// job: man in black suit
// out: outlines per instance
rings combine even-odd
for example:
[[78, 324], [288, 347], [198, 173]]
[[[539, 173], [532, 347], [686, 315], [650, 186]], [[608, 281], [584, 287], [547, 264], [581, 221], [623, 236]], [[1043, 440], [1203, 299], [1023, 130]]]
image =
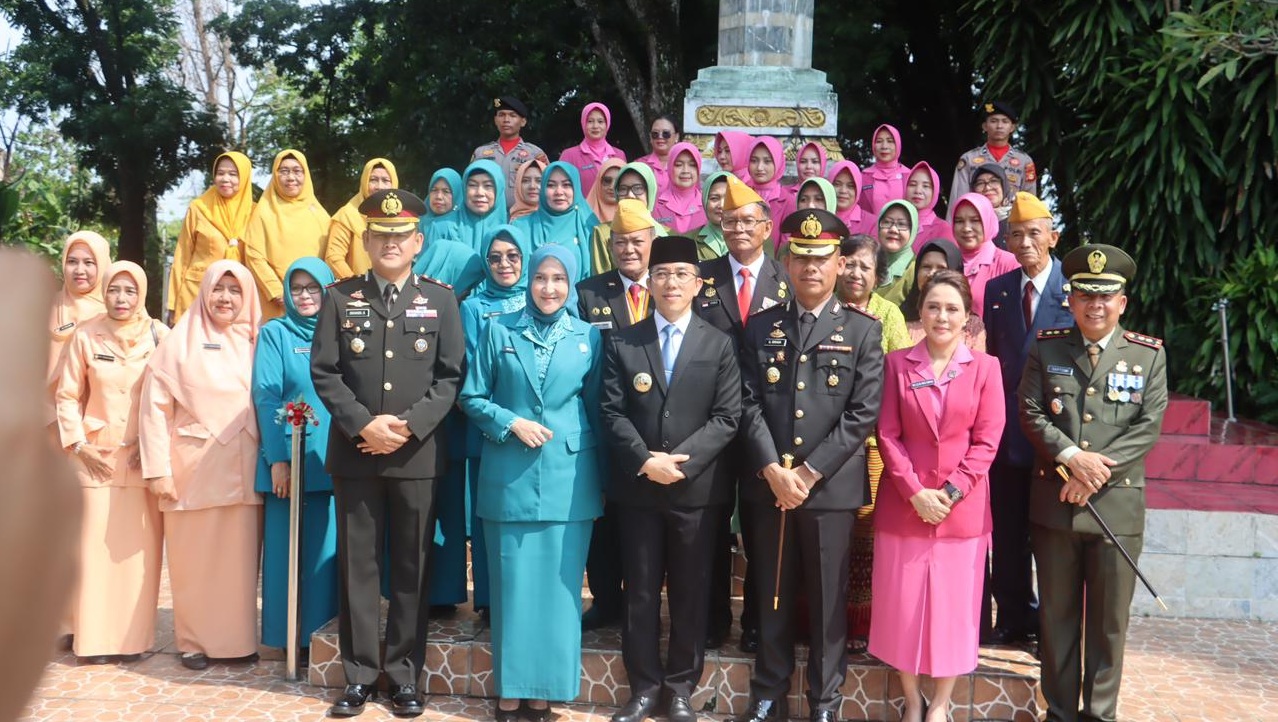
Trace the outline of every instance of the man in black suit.
[[[751, 704], [739, 722], [787, 719], [787, 696], [795, 663], [794, 609], [800, 579], [804, 580], [808, 606], [810, 650], [806, 669], [810, 719], [816, 722], [836, 720], [846, 668], [848, 566], [855, 510], [870, 500], [864, 445], [877, 419], [882, 389], [881, 325], [875, 317], [839, 303], [832, 293], [845, 261], [838, 251], [849, 230], [836, 216], [822, 209], [807, 209], [786, 217], [781, 230], [791, 238], [786, 265], [795, 298], [749, 317], [740, 359], [744, 385], [742, 431], [750, 464], [760, 478], [745, 486], [743, 509], [758, 538], [753, 579], [759, 607], [761, 640], [751, 682]], [[783, 559], [777, 579], [779, 550]]]
[[[671, 235], [653, 240], [649, 277], [656, 307], [655, 315], [612, 334], [607, 342], [601, 422], [609, 439], [615, 472], [607, 497], [617, 505], [626, 593], [622, 647], [632, 698], [613, 718], [614, 722], [641, 722], [657, 709], [661, 691], [667, 693], [669, 722], [695, 722], [689, 698], [702, 675], [708, 610], [704, 594], [713, 560], [713, 542], [720, 534], [723, 511], [732, 499], [732, 477], [719, 456], [735, 436], [741, 409], [741, 381], [733, 340], [692, 313], [691, 306], [700, 287], [695, 240]], [[671, 626], [667, 663], [663, 666], [659, 649], [662, 581], [666, 584]]]
[[[652, 301], [648, 288], [649, 257], [658, 226], [643, 201], [627, 198], [620, 201], [612, 222], [610, 243], [617, 265], [615, 269], [585, 279], [577, 284], [579, 316], [600, 330], [606, 342], [612, 331], [629, 327], [649, 317], [652, 311]], [[621, 623], [624, 609], [622, 586], [622, 561], [615, 504], [606, 501], [603, 515], [594, 522], [587, 562], [587, 577], [593, 599], [591, 608], [583, 614], [582, 627], [585, 631]]]
[[[764, 244], [770, 241], [773, 228], [769, 207], [758, 194], [734, 176], [728, 175], [724, 197], [722, 228], [729, 255], [701, 262], [702, 288], [693, 305], [694, 311], [716, 328], [732, 336], [739, 349], [745, 322], [750, 315], [784, 302], [791, 295], [783, 265], [764, 252]], [[710, 606], [707, 648], [717, 648], [728, 635], [732, 623], [731, 600], [732, 563], [730, 538], [715, 541], [715, 562], [710, 584]], [[758, 649], [758, 625], [749, 567], [747, 567], [741, 625], [740, 648], [753, 654]], [[738, 484], [751, 483], [755, 470], [745, 468], [742, 442], [736, 442], [726, 457], [733, 466], [732, 473]], [[749, 524], [741, 523], [741, 534], [747, 560], [752, 559], [754, 538]], [[724, 534], [729, 535], [733, 503], [725, 507]]]
[[[426, 206], [409, 192], [392, 189], [372, 194], [359, 207], [368, 224], [363, 240], [372, 264], [371, 272], [331, 285], [319, 313], [312, 354], [312, 375], [316, 391], [333, 418], [326, 465], [333, 478], [337, 516], [340, 587], [339, 644], [348, 686], [330, 710], [331, 716], [348, 717], [361, 714], [383, 671], [389, 679], [393, 711], [400, 716], [419, 716], [424, 709], [417, 686], [424, 662], [429, 601], [426, 589], [435, 522], [435, 480], [443, 471], [443, 447], [436, 444], [435, 433], [458, 394], [463, 372], [464, 348], [459, 311], [452, 289], [437, 281], [412, 275], [412, 263], [424, 240], [416, 225]], [[389, 545], [390, 591], [384, 662], [381, 657], [379, 625], [382, 539]]]

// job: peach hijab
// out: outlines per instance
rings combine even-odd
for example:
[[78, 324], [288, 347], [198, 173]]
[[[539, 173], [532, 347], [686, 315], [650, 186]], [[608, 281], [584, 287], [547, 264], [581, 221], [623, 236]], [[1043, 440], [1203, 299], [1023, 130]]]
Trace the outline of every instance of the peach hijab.
[[97, 265], [98, 275], [94, 288], [84, 293], [78, 293], [71, 288], [65, 278], [62, 288], [55, 298], [51, 322], [51, 332], [55, 344], [65, 343], [75, 331], [76, 326], [106, 312], [104, 293], [107, 271], [111, 263], [109, 243], [98, 233], [91, 231], [77, 231], [65, 240], [61, 258], [61, 267], [65, 268], [67, 257], [76, 244], [82, 244], [90, 251]]
[[[241, 430], [257, 436], [256, 422], [251, 401], [251, 381], [253, 354], [261, 317], [261, 305], [255, 282], [247, 268], [233, 260], [219, 260], [210, 265], [202, 280], [196, 302], [188, 313], [184, 314], [151, 358], [149, 369], [156, 380], [222, 444], [228, 444]], [[241, 287], [243, 306], [233, 321], [224, 325], [213, 318], [211, 293], [218, 281], [227, 274], [232, 275]]]

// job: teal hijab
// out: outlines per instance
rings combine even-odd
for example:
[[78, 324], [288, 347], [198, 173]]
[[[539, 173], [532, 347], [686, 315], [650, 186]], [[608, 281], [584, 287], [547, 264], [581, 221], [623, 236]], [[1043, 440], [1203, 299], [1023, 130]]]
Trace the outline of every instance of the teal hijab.
[[[543, 172], [540, 191], [540, 203], [537, 211], [516, 221], [516, 225], [525, 230], [530, 248], [535, 250], [549, 243], [558, 243], [570, 248], [577, 254], [577, 268], [588, 267], [587, 256], [592, 230], [600, 222], [588, 205], [581, 190], [579, 172], [575, 167], [562, 161], [556, 161], [548, 165]], [[573, 201], [567, 209], [560, 211], [550, 210], [547, 197], [547, 185], [556, 171], [561, 172], [569, 179], [573, 189]], [[579, 276], [571, 276], [573, 281], [579, 280]]]
[[[456, 214], [456, 227], [449, 237], [466, 244], [478, 254], [496, 227], [508, 222], [508, 213], [505, 200], [505, 175], [499, 165], [493, 160], [481, 159], [471, 163], [462, 174]], [[495, 198], [492, 209], [484, 215], [478, 215], [469, 209], [465, 202], [466, 184], [475, 174], [486, 174], [493, 180], [495, 192]]]
[[[556, 243], [550, 243], [534, 250], [526, 266], [529, 281], [526, 296], [525, 312], [541, 325], [550, 324], [561, 319], [565, 313], [576, 314], [577, 306], [577, 298], [574, 280], [578, 272], [578, 262], [576, 253], [567, 247]], [[532, 277], [546, 258], [554, 258], [562, 264], [569, 280], [569, 295], [563, 306], [553, 314], [545, 314], [537, 306], [532, 294]]]
[[321, 296], [317, 303], [321, 302], [327, 286], [335, 282], [335, 277], [327, 265], [319, 257], [301, 257], [288, 267], [283, 277], [285, 314], [279, 321], [289, 328], [295, 335], [309, 340], [313, 338], [318, 319], [318, 314], [307, 317], [300, 314], [296, 307], [290, 291], [292, 278], [296, 272], [303, 271], [312, 276], [321, 288]]
[[[476, 295], [487, 299], [502, 300], [527, 295], [529, 273], [527, 265], [530, 261], [527, 239], [522, 229], [515, 225], [507, 224], [496, 227], [486, 245], [482, 259], [485, 265], [485, 277], [476, 291]], [[487, 256], [494, 242], [500, 240], [515, 244], [522, 258], [520, 277], [513, 286], [505, 287], [497, 283], [493, 276], [493, 267], [487, 263]]]
[[[433, 174], [427, 187], [427, 213], [419, 220], [419, 229], [423, 233], [427, 246], [432, 241], [438, 238], [446, 238], [455, 235], [455, 226], [457, 222], [459, 206], [462, 200], [462, 187], [461, 175], [451, 168], [441, 168]], [[445, 181], [451, 190], [453, 199], [452, 209], [442, 214], [436, 214], [430, 209], [429, 196], [431, 190], [440, 179]]]

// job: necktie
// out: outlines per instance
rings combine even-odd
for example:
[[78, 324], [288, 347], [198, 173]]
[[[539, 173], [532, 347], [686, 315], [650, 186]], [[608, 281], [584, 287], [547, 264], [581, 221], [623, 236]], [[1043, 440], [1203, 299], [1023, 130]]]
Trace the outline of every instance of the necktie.
[[1031, 329], [1033, 324], [1033, 299], [1035, 291], [1033, 283], [1026, 283], [1024, 289], [1022, 301], [1022, 308], [1026, 331]]
[[392, 283], [387, 283], [383, 292], [383, 300], [388, 312], [391, 310], [397, 299], [398, 293], [396, 285]]
[[753, 293], [753, 289], [751, 283], [751, 273], [748, 268], [742, 267], [737, 275], [741, 276], [741, 282], [737, 292], [737, 300], [741, 321], [744, 324], [748, 317]]
[[800, 317], [800, 329], [801, 349], [807, 349], [811, 334], [815, 326], [816, 318], [813, 313], [805, 311]]
[[1089, 343], [1087, 346], [1087, 351], [1090, 364], [1092, 370], [1095, 371], [1099, 363], [1099, 358], [1101, 351], [1101, 349], [1097, 343]]
[[670, 384], [679, 350], [679, 345], [681, 338], [681, 333], [677, 326], [670, 324], [663, 328], [662, 358], [667, 388]]
[[647, 317], [647, 302], [646, 289], [638, 283], [632, 283], [629, 288], [629, 309], [631, 316], [631, 322], [635, 323]]

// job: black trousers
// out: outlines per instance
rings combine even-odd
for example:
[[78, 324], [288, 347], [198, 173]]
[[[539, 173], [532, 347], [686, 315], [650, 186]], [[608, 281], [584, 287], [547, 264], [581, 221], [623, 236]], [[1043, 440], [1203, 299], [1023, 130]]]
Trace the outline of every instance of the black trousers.
[[754, 586], [760, 625], [760, 643], [751, 684], [751, 696], [757, 700], [783, 700], [788, 693], [795, 664], [795, 639], [794, 610], [800, 583], [804, 585], [808, 602], [810, 645], [807, 667], [809, 704], [812, 710], [838, 710], [842, 698], [839, 691], [846, 673], [848, 571], [850, 563], [851, 536], [855, 521], [855, 510], [794, 510], [787, 512], [778, 607], [772, 609], [776, 585], [777, 543], [782, 512], [771, 503], [747, 503], [756, 541], [751, 579]]
[[997, 604], [998, 614], [997, 626], [1016, 634], [1034, 633], [1038, 631], [1038, 601], [1033, 588], [1033, 557], [1030, 544], [1029, 501], [1032, 467], [1012, 465], [997, 459], [991, 469], [992, 559], [985, 597], [986, 606], [991, 596]]
[[[731, 531], [731, 520], [735, 505], [729, 504], [722, 507], [721, 532], [714, 542], [715, 552], [709, 592], [710, 613], [709, 620], [709, 629], [726, 633], [731, 627], [732, 621], [731, 598], [732, 592], [733, 560], [732, 548], [735, 544], [735, 536]], [[757, 629], [758, 625], [754, 591], [750, 582], [753, 532], [745, 507], [746, 502], [742, 499], [740, 516], [741, 542], [747, 563], [743, 588], [744, 601], [740, 621], [741, 630]]]
[[596, 607], [608, 617], [622, 614], [624, 600], [622, 588], [623, 568], [616, 503], [606, 501], [602, 515], [594, 521], [587, 559], [587, 582], [593, 598], [592, 609]]
[[[340, 576], [339, 643], [347, 684], [376, 684], [383, 669], [392, 685], [417, 684], [423, 666], [428, 626], [430, 558], [435, 528], [435, 479], [334, 478], [337, 528], [337, 547]], [[381, 564], [389, 564], [389, 609], [386, 626], [384, 662], [381, 655], [379, 629]]]
[[[708, 607], [704, 595], [710, 576], [715, 542], [721, 529], [722, 508], [718, 507], [667, 509], [619, 505], [618, 516], [625, 576], [626, 600], [622, 639], [623, 658], [632, 695], [656, 696], [663, 689], [672, 695], [690, 696], [703, 671]], [[670, 635], [666, 664], [662, 663], [659, 646], [661, 631], [661, 590], [665, 582], [670, 621]]]

